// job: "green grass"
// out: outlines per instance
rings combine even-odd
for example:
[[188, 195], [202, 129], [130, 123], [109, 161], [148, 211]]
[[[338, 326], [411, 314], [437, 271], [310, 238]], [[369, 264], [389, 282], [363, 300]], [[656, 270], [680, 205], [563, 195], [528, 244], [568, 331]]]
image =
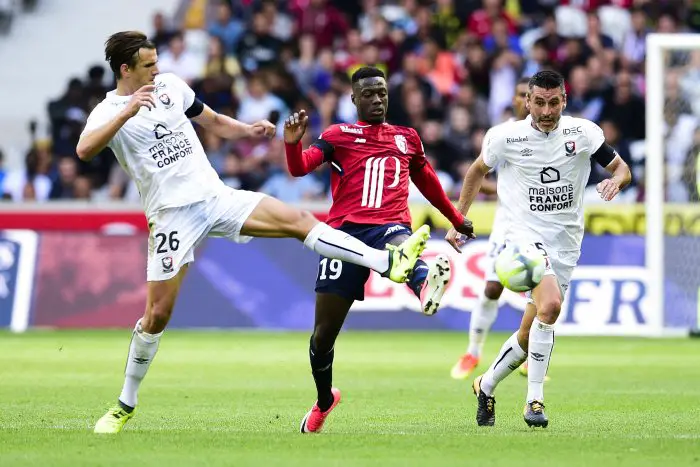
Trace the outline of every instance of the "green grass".
[[[545, 387], [550, 426], [545, 430], [528, 430], [521, 417], [527, 381], [515, 373], [499, 387], [497, 426], [479, 429], [474, 422], [475, 401], [465, 383], [449, 379], [449, 369], [466, 344], [465, 335], [446, 333], [345, 333], [336, 347], [335, 382], [343, 391], [343, 401], [330, 418], [322, 435], [304, 437], [298, 433], [298, 422], [316, 398], [307, 361], [307, 334], [168, 331], [141, 391], [139, 411], [119, 436], [96, 436], [91, 433], [92, 425], [119, 393], [129, 331], [33, 332], [22, 335], [0, 334], [0, 466], [80, 466], [120, 465], [197, 466], [440, 466], [459, 465], [506, 466], [700, 466], [700, 341], [558, 337], [550, 373], [552, 379]], [[493, 358], [505, 335], [492, 335], [487, 346], [486, 360]]]

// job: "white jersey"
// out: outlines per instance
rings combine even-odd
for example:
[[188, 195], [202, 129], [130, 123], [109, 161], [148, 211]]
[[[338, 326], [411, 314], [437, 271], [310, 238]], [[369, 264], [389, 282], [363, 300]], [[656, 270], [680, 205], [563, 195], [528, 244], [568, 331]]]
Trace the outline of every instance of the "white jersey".
[[[489, 242], [498, 246], [502, 245], [505, 240], [505, 233], [507, 226], [507, 214], [506, 210], [501, 208], [500, 198], [497, 202], [494, 218], [489, 238]], [[516, 121], [516, 120], [513, 116], [506, 121], [494, 127], [495, 128], [500, 125]], [[498, 167], [493, 167], [491, 172], [498, 173]]]
[[497, 187], [500, 209], [506, 211], [505, 215], [507, 219], [506, 239], [526, 240], [543, 243], [558, 250], [580, 250], [583, 234], [583, 195], [590, 171], [590, 158], [604, 142], [603, 131], [594, 123], [585, 119], [563, 116], [555, 130], [545, 133], [533, 128], [531, 116], [524, 120], [498, 125], [487, 132], [482, 152], [485, 164], [490, 167], [498, 166], [499, 172]]
[[[223, 191], [225, 187], [210, 163], [190, 121], [184, 113], [193, 104], [195, 96], [191, 88], [174, 74], [166, 73], [155, 77], [156, 108], [150, 110], [143, 106], [136, 115], [127, 121], [108, 144], [114, 153], [118, 162], [136, 183], [146, 215], [149, 219], [161, 209], [189, 205], [215, 196]], [[131, 96], [119, 96], [112, 90], [100, 104], [91, 112], [83, 133], [97, 129], [115, 118], [130, 100]]]

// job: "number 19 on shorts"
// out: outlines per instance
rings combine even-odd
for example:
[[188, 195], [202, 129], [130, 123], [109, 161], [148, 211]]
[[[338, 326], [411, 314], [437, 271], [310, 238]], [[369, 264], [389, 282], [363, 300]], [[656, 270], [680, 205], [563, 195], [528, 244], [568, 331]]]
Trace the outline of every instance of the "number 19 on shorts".
[[320, 262], [320, 267], [319, 280], [323, 280], [328, 279], [335, 280], [339, 278], [342, 272], [342, 263], [340, 260], [336, 259], [323, 258]]

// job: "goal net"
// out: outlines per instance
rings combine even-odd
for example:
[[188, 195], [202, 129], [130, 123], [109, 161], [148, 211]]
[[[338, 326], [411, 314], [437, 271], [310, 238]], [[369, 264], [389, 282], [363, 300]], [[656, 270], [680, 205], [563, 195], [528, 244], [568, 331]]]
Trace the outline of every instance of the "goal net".
[[654, 321], [651, 327], [659, 334], [697, 329], [700, 313], [700, 66], [700, 34], [650, 34], [647, 39], [646, 82], [646, 137], [645, 186], [646, 222], [646, 266], [649, 273], [648, 292], [649, 317]]

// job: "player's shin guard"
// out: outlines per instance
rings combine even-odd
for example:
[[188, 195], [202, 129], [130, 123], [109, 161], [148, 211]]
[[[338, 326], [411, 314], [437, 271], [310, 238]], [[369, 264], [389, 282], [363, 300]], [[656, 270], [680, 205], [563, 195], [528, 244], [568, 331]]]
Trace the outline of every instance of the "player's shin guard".
[[369, 268], [381, 273], [386, 271], [389, 267], [389, 258], [386, 250], [378, 250], [370, 247], [354, 237], [344, 232], [334, 229], [324, 223], [319, 223], [311, 229], [304, 241], [304, 245], [315, 252], [327, 257], [338, 259]]
[[334, 399], [331, 391], [332, 387], [332, 367], [334, 356], [334, 348], [327, 352], [323, 353], [318, 352], [315, 348], [312, 335], [310, 340], [309, 349], [309, 356], [312, 373], [316, 386], [318, 395], [317, 400], [318, 408], [325, 412], [333, 403]]
[[537, 401], [543, 402], [544, 398], [543, 393], [544, 382], [549, 364], [554, 343], [554, 326], [541, 322], [539, 319], [535, 318], [530, 329], [529, 338], [528, 375], [528, 392], [526, 402]]
[[526, 352], [520, 347], [517, 337], [518, 332], [516, 331], [503, 345], [496, 359], [484, 375], [481, 381], [481, 390], [487, 395], [492, 396], [497, 385], [524, 362], [527, 356]]
[[418, 298], [420, 298], [422, 286], [426, 279], [429, 271], [429, 267], [422, 259], [418, 259], [416, 262], [407, 282], [408, 287], [413, 291]]
[[482, 353], [484, 344], [488, 334], [497, 316], [498, 310], [498, 300], [493, 300], [486, 297], [483, 291], [473, 311], [472, 310], [469, 333], [469, 345], [466, 353], [480, 359]]
[[138, 389], [157, 351], [162, 332], [155, 334], [150, 334], [143, 331], [141, 325], [141, 320], [139, 320], [134, 328], [125, 370], [125, 380], [119, 400], [123, 408], [127, 407], [132, 408], [136, 406]]

